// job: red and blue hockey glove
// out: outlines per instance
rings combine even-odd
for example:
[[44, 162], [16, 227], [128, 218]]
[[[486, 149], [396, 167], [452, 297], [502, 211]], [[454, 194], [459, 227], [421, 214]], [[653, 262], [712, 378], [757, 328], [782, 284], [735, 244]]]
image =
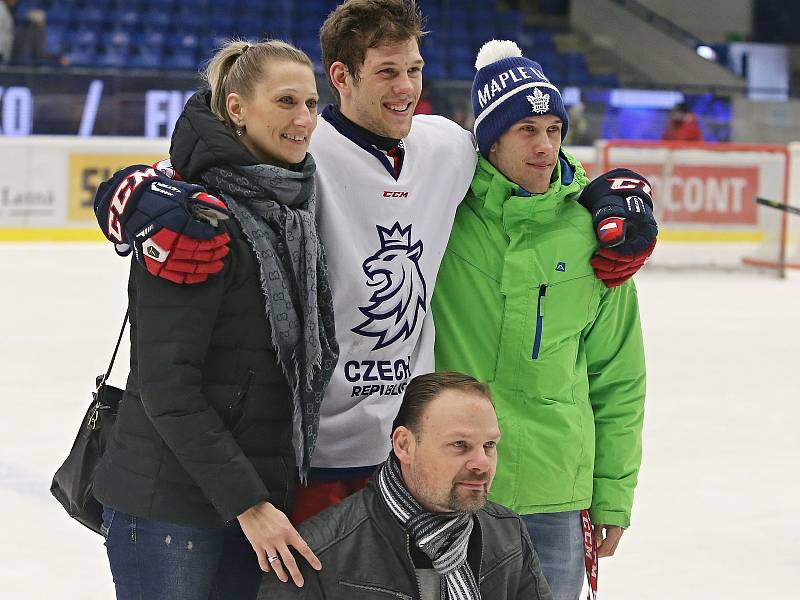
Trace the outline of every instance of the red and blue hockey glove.
[[115, 244], [118, 254], [125, 256], [133, 251], [138, 261], [152, 274], [177, 283], [199, 283], [221, 270], [224, 264], [222, 260], [229, 250], [227, 246], [230, 239], [227, 233], [219, 233], [216, 228], [219, 220], [228, 218], [229, 212], [221, 200], [206, 193], [203, 187], [168, 178], [152, 167], [137, 165], [120, 170], [110, 179], [99, 186], [94, 202], [95, 215], [106, 237]]
[[591, 261], [597, 277], [609, 288], [621, 285], [642, 267], [655, 248], [658, 230], [653, 214], [652, 189], [648, 181], [642, 176], [628, 169], [616, 168], [594, 179], [582, 192], [579, 201], [590, 212], [600, 247]]

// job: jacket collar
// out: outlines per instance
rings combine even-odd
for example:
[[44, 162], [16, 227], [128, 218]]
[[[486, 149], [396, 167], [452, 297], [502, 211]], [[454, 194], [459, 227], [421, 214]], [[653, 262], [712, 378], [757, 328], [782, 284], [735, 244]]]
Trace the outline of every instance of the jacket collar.
[[526, 223], [546, 223], [555, 219], [566, 201], [572, 201], [588, 182], [584, 168], [572, 155], [562, 149], [560, 153], [554, 179], [546, 192], [539, 194], [531, 194], [510, 180], [484, 157], [480, 154], [475, 175], [471, 184], [471, 191], [478, 203], [477, 209], [485, 211], [497, 218], [502, 219], [506, 230], [522, 226]]
[[[399, 177], [402, 164], [402, 157], [405, 151], [402, 139], [393, 139], [378, 135], [360, 126], [348, 118], [335, 105], [328, 105], [320, 115], [328, 122], [342, 135], [378, 159], [387, 171], [396, 181]], [[392, 161], [387, 157], [387, 153], [393, 149], [400, 152], [401, 160], [399, 169], [395, 169]]]
[[197, 181], [202, 173], [212, 166], [232, 165], [241, 166], [256, 165], [258, 161], [236, 137], [232, 130], [219, 120], [210, 109], [211, 92], [207, 89], [201, 89], [190, 98], [176, 124], [171, 140], [170, 155], [172, 165], [183, 178], [190, 181]]

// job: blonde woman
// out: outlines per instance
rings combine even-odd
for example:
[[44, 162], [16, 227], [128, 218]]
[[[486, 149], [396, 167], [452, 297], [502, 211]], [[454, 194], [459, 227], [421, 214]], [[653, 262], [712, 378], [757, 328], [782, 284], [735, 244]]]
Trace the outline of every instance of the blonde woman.
[[[94, 494], [105, 505], [103, 530], [118, 599], [255, 598], [262, 572], [274, 571], [280, 580], [303, 584], [291, 547], [318, 570], [322, 566], [285, 516], [291, 508], [295, 478], [305, 476], [315, 441], [322, 393], [338, 357], [325, 259], [314, 224], [314, 159], [306, 152], [317, 121], [317, 90], [310, 60], [298, 49], [279, 41], [252, 43], [233, 41], [214, 55], [205, 72], [208, 87], [191, 97], [175, 128], [170, 153], [172, 180], [145, 166], [125, 168], [98, 192], [99, 203], [106, 197], [138, 195], [140, 211], [144, 194], [191, 195], [202, 189], [223, 200], [232, 218], [219, 221], [218, 231], [231, 239], [222, 271], [193, 286], [179, 285], [151, 275], [138, 261], [132, 261], [129, 289], [131, 329], [131, 368], [114, 436], [95, 477]], [[205, 211], [200, 217], [215, 223], [221, 214]]]

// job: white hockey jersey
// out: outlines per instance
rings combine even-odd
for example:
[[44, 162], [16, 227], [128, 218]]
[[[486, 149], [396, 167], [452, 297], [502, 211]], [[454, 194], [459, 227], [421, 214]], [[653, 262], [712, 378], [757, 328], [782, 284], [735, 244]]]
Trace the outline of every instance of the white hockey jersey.
[[309, 149], [317, 162], [318, 223], [329, 266], [340, 358], [322, 404], [318, 440], [311, 466], [317, 468], [344, 468], [376, 465], [384, 461], [390, 449], [390, 429], [419, 353], [424, 354], [428, 371], [432, 369], [433, 335], [420, 342], [423, 321], [430, 311], [429, 306], [441, 260], [448, 241], [456, 209], [468, 190], [478, 160], [472, 135], [453, 122], [439, 116], [415, 115], [410, 134], [403, 140], [405, 155], [399, 177], [396, 181], [380, 161], [320, 117]]

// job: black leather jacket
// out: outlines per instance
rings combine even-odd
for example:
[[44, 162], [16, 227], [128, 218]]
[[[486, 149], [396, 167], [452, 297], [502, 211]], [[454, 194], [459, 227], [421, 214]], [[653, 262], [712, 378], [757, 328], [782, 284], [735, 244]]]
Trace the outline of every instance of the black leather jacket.
[[[276, 358], [260, 280], [260, 271], [252, 247], [233, 217], [219, 224], [231, 237], [223, 270], [202, 283], [181, 286], [149, 274], [138, 262], [132, 262], [129, 290], [131, 353], [130, 373], [113, 437], [94, 479], [94, 496], [103, 503], [119, 511], [144, 518], [203, 527], [218, 527], [265, 499], [284, 511], [291, 508], [296, 469], [292, 441], [292, 393]], [[171, 163], [189, 181], [197, 182], [202, 171], [216, 164], [252, 164], [244, 147], [212, 114], [200, 92], [188, 102], [172, 136]]]
[[[301, 524], [298, 530], [322, 562], [322, 572], [314, 571], [301, 556], [295, 555], [305, 580], [304, 588], [298, 588], [291, 583], [281, 583], [272, 573], [264, 575], [258, 600], [302, 599], [350, 600], [371, 599], [420, 600], [420, 592], [412, 560], [408, 535], [386, 506], [372, 481], [366, 488]], [[540, 568], [539, 562], [525, 527], [516, 514], [497, 504], [487, 503], [486, 507], [477, 513], [477, 523], [470, 540], [468, 559], [478, 582], [483, 600], [553, 600]]]

